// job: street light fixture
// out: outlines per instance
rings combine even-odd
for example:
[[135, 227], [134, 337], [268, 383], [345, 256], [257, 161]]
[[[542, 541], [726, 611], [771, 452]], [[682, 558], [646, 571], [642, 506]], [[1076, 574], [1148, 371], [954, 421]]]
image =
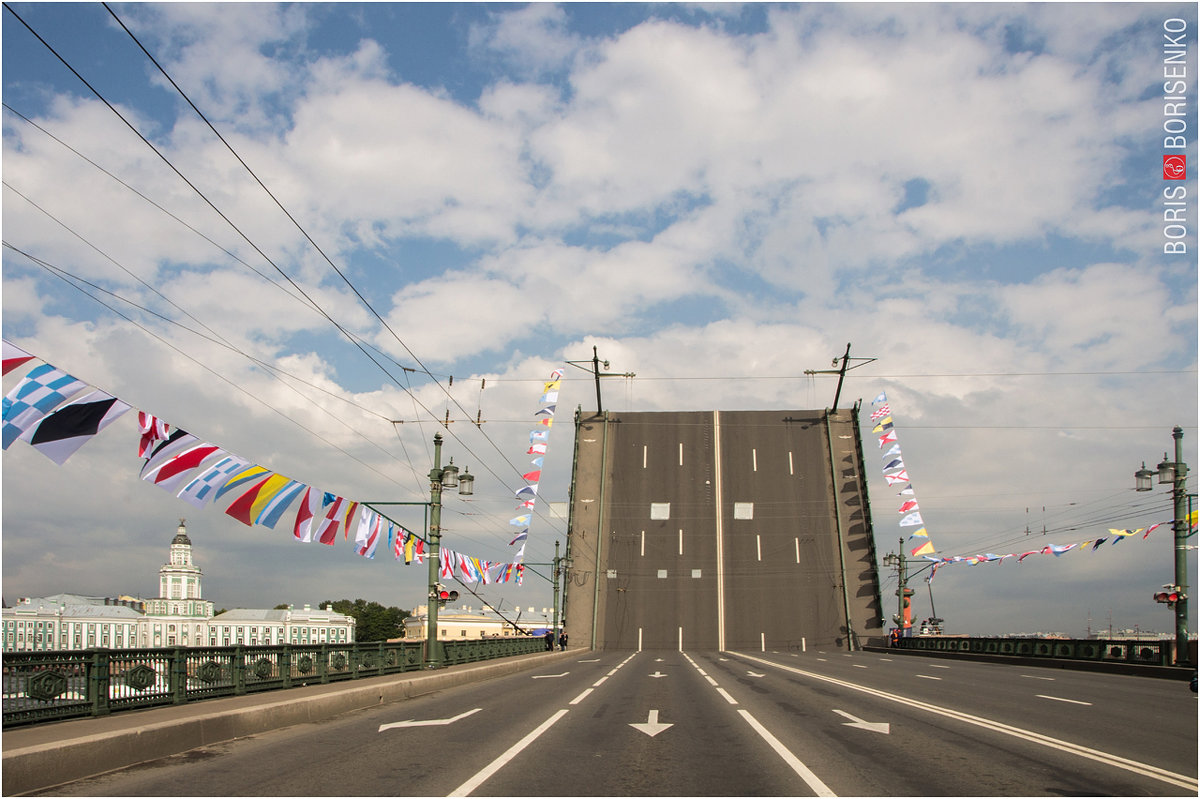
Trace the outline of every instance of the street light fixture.
[[443, 439], [439, 432], [434, 437], [434, 464], [429, 474], [430, 484], [430, 495], [428, 571], [429, 588], [427, 600], [427, 634], [425, 668], [430, 669], [440, 668], [443, 662], [441, 644], [437, 637], [438, 611], [440, 596], [439, 577], [440, 523], [443, 489], [458, 488], [459, 495], [472, 495], [474, 477], [464, 470], [460, 476], [458, 467], [453, 464], [453, 458], [446, 467], [441, 467], [441, 451]]
[[[1186, 486], [1188, 467], [1183, 461], [1182, 443], [1183, 433], [1181, 427], [1175, 426], [1172, 434], [1175, 445], [1175, 461], [1169, 460], [1166, 453], [1157, 468], [1158, 483], [1171, 485], [1174, 505], [1174, 555], [1175, 581], [1173, 587], [1178, 599], [1174, 602], [1175, 620], [1175, 663], [1185, 663], [1189, 659], [1188, 638], [1187, 581], [1187, 542], [1189, 522], [1187, 508], [1187, 495]], [[1146, 468], [1143, 461], [1142, 468], [1135, 472], [1135, 491], [1149, 491], [1153, 489], [1152, 479], [1155, 473]]]

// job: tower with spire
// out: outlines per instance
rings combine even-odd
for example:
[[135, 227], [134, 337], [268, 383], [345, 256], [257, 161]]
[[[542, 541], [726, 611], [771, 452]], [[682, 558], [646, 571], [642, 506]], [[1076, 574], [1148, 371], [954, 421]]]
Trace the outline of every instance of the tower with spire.
[[213, 603], [202, 598], [201, 581], [202, 571], [192, 560], [192, 543], [186, 532], [186, 520], [181, 518], [175, 535], [170, 544], [168, 562], [159, 569], [159, 597], [146, 601], [146, 615], [181, 617], [189, 619], [210, 619], [214, 613]]

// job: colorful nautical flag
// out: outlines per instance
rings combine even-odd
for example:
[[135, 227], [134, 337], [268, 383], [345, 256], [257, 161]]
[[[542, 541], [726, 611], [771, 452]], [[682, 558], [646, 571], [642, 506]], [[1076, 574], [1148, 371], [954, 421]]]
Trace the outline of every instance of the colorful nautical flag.
[[2, 446], [5, 450], [27, 429], [35, 424], [59, 405], [75, 396], [85, 388], [86, 384], [48, 364], [43, 364], [33, 368], [2, 401]]
[[2, 374], [5, 375], [27, 362], [35, 357], [16, 346], [6, 340], [2, 340]]
[[102, 391], [96, 390], [52, 412], [20, 436], [37, 450], [61, 466], [73, 454], [102, 430], [129, 410], [131, 406]]

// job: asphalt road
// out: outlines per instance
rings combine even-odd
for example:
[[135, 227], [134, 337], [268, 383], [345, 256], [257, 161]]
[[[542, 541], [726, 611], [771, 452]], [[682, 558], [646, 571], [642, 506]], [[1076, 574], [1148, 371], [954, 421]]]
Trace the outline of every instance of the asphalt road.
[[764, 795], [956, 796], [1037, 795], [1197, 795], [1197, 701], [1184, 682], [872, 653], [810, 650], [805, 653], [629, 651], [584, 652], [543, 671], [526, 672], [207, 748], [44, 791], [44, 795], [214, 795], [737, 796]]

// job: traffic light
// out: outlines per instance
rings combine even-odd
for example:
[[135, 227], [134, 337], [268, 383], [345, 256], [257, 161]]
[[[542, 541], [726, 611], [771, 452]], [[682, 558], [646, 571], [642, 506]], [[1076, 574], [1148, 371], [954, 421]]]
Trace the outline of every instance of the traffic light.
[[1159, 603], [1165, 603], [1169, 608], [1173, 608], [1177, 602], [1182, 598], [1187, 598], [1182, 595], [1179, 587], [1172, 585], [1163, 585], [1164, 591], [1156, 592], [1154, 596], [1155, 601]]
[[447, 601], [456, 601], [459, 597], [459, 592], [452, 590], [447, 590], [443, 585], [439, 584], [437, 585], [439, 607], [445, 607]]

